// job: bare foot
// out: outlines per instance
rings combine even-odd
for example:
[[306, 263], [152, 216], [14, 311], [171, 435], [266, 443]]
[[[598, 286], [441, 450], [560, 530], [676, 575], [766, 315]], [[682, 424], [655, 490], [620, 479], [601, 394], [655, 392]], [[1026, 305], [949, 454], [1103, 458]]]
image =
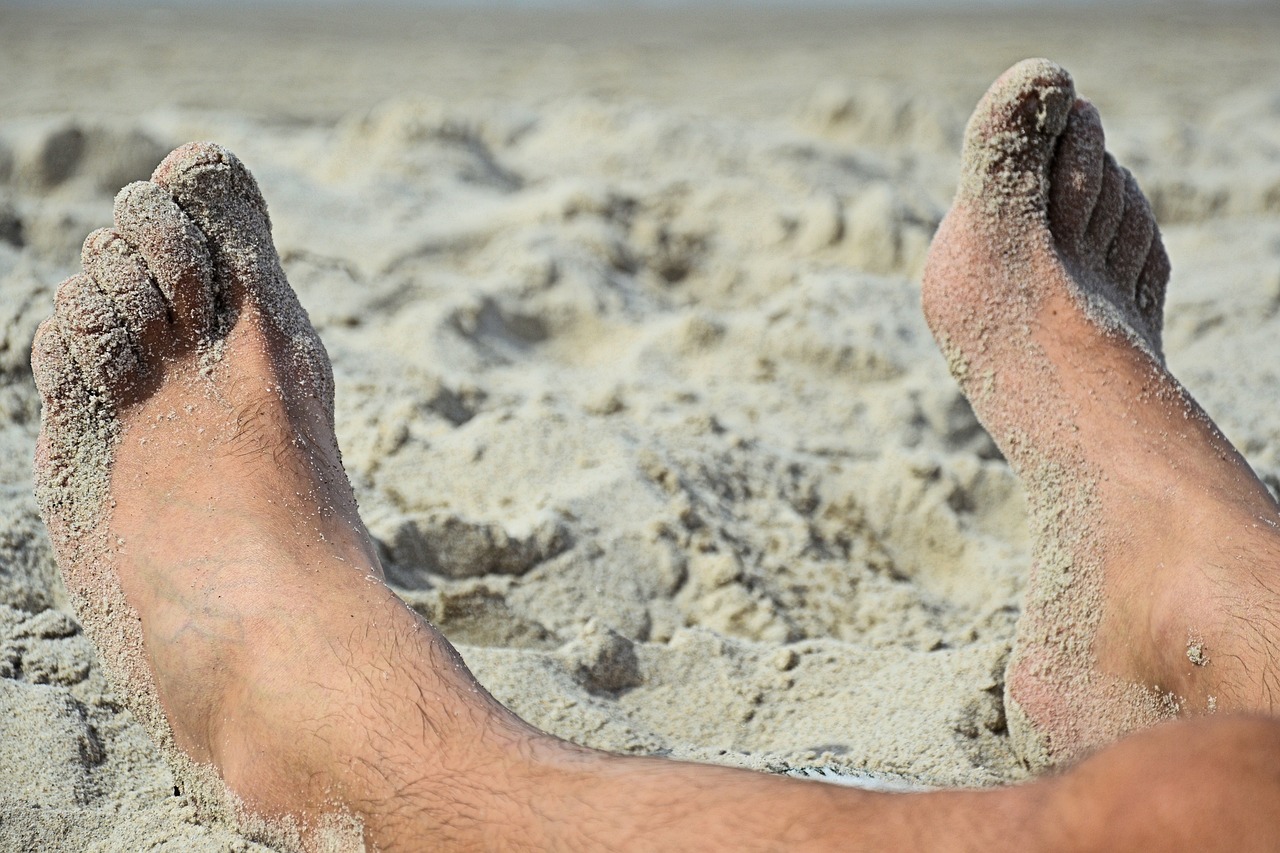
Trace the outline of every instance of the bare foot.
[[1068, 73], [1046, 60], [1028, 60], [1007, 71], [988, 91], [968, 124], [959, 193], [932, 246], [924, 277], [924, 312], [958, 382], [1027, 488], [1036, 538], [1035, 559], [1005, 688], [1011, 732], [1024, 760], [1033, 767], [1073, 759], [1136, 728], [1183, 711], [1271, 710], [1275, 641], [1264, 636], [1280, 561], [1277, 507], [1252, 471], [1162, 363], [1161, 334], [1163, 299], [1170, 268], [1150, 208], [1131, 175], [1104, 152], [1102, 127], [1093, 105], [1077, 99]]
[[[279, 268], [264, 202], [252, 177], [232, 154], [214, 145], [192, 144], [170, 154], [150, 181], [129, 185], [116, 197], [115, 229], [94, 232], [83, 246], [84, 271], [59, 287], [55, 315], [41, 325], [32, 360], [45, 409], [36, 465], [37, 492], [68, 590], [121, 693], [177, 766], [179, 777], [207, 810], [217, 810], [229, 787], [241, 813], [269, 836], [289, 824], [294, 843], [311, 843], [343, 821], [362, 823], [368, 841], [386, 843], [389, 815], [377, 813], [378, 801], [397, 809], [414, 785], [436, 784], [530, 731], [479, 689], [448, 644], [389, 593], [342, 467], [333, 429], [332, 378], [327, 356]], [[421, 710], [461, 692], [470, 711], [463, 719]], [[422, 701], [388, 709], [378, 705], [382, 696], [411, 696]], [[358, 813], [335, 815], [339, 803]]]

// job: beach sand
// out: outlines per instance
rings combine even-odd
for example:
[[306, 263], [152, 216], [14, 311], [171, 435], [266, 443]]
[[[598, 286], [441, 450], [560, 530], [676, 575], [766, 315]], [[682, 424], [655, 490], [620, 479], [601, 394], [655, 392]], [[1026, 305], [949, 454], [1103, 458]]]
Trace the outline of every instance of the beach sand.
[[262, 849], [225, 827], [199, 825], [155, 748], [112, 692], [68, 605], [32, 495], [30, 464], [40, 411], [28, 364], [32, 334], [90, 230], [110, 223], [112, 195], [185, 140], [214, 139], [240, 154], [265, 191], [285, 269], [333, 359], [343, 458], [395, 589], [457, 645], [481, 682], [525, 719], [564, 738], [605, 749], [812, 774], [857, 773], [920, 785], [991, 785], [1028, 775], [1007, 737], [1001, 690], [1030, 553], [1020, 488], [948, 374], [919, 313], [919, 273], [926, 248], [955, 188], [962, 123], [989, 81], [1018, 58], [1044, 54], [1065, 65], [1102, 112], [1111, 149], [1152, 199], [1174, 264], [1165, 329], [1167, 361], [1274, 490], [1280, 483], [1280, 421], [1273, 409], [1280, 357], [1280, 13], [1241, 9], [957, 16], [822, 12], [535, 14], [57, 12], [0, 8], [0, 237], [0, 850]]

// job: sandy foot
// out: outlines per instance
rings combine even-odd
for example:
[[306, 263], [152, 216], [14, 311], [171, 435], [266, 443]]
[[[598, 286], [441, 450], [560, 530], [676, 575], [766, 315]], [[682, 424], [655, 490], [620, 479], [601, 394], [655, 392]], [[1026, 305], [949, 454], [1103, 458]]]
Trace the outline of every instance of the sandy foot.
[[1037, 543], [1029, 590], [1005, 684], [1010, 729], [1021, 756], [1031, 767], [1071, 760], [1130, 731], [1184, 710], [1267, 709], [1266, 668], [1255, 654], [1235, 654], [1258, 638], [1242, 636], [1239, 617], [1255, 602], [1275, 598], [1248, 568], [1274, 566], [1276, 506], [1240, 456], [1164, 367], [1161, 349], [1162, 308], [1169, 266], [1150, 208], [1132, 177], [1105, 152], [1100, 118], [1090, 103], [1077, 99], [1069, 74], [1046, 60], [1027, 60], [993, 83], [968, 124], [959, 193], [932, 246], [924, 278], [925, 313], [953, 373], [1028, 491]]
[[[451, 648], [388, 591], [343, 470], [333, 431], [332, 380], [327, 356], [281, 272], [264, 203], [253, 179], [232, 153], [211, 144], [192, 144], [170, 154], [150, 181], [129, 185], [117, 196], [114, 229], [96, 232], [85, 241], [82, 273], [59, 288], [55, 314], [38, 331], [33, 361], [45, 411], [37, 458], [37, 491], [68, 589], [119, 690], [174, 762], [183, 781], [208, 810], [226, 812], [224, 781], [237, 810], [266, 837], [310, 843], [356, 819], [332, 813], [348, 787], [365, 792], [390, 784], [413, 742], [457, 735], [447, 719], [428, 732], [420, 719], [400, 721], [411, 733], [364, 730], [370, 698], [408, 689], [415, 696], [476, 689]], [[514, 719], [485, 696], [470, 705], [502, 722]], [[419, 779], [433, 770], [416, 762], [409, 770]], [[472, 719], [453, 726], [467, 730], [475, 742]]]

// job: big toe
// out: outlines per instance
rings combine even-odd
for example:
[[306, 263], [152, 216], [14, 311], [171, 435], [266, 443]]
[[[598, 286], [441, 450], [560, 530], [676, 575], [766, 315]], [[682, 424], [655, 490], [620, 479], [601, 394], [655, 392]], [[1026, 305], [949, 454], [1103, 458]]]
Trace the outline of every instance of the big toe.
[[998, 216], [1004, 214], [1046, 214], [1050, 166], [1058, 138], [1065, 128], [1076, 98], [1073, 81], [1067, 71], [1049, 60], [1029, 58], [1010, 68], [993, 83], [974, 111], [965, 133], [960, 194], [979, 210]]
[[168, 190], [177, 204], [205, 235], [213, 268], [213, 282], [219, 335], [226, 335], [241, 317], [248, 317], [275, 342], [290, 361], [290, 374], [309, 395], [320, 399], [328, 410], [332, 410], [333, 382], [328, 356], [285, 276], [272, 237], [266, 203], [255, 179], [235, 154], [215, 143], [195, 142], [176, 149], [156, 168], [152, 181]]
[[266, 203], [253, 176], [232, 152], [215, 143], [198, 142], [185, 145], [172, 152], [155, 170], [152, 180], [167, 190], [184, 212], [206, 236], [213, 265], [215, 299], [225, 319], [232, 320], [246, 301], [269, 310], [271, 302], [287, 289], [272, 238]]

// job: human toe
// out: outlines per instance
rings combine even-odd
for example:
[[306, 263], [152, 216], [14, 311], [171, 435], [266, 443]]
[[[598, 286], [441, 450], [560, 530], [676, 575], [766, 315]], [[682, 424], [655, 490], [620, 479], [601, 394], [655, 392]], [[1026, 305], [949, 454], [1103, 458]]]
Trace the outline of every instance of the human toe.
[[1107, 266], [1111, 278], [1124, 293], [1136, 295], [1135, 286], [1146, 262], [1155, 232], [1154, 218], [1147, 200], [1132, 175], [1126, 171], [1124, 192], [1125, 198], [1124, 211], [1107, 254]]
[[175, 325], [179, 331], [194, 342], [207, 336], [213, 327], [214, 308], [209, 255], [206, 237], [182, 211], [167, 190], [152, 182], [135, 182], [123, 188], [116, 197], [114, 214], [116, 231], [138, 254], [167, 302]]
[[1095, 106], [1080, 98], [1071, 109], [1066, 126], [1058, 141], [1051, 172], [1048, 210], [1050, 226], [1058, 245], [1073, 251], [1085, 232], [1103, 184], [1105, 157], [1105, 139], [1099, 115]]
[[55, 295], [55, 316], [62, 331], [70, 355], [92, 393], [108, 402], [115, 402], [120, 392], [128, 387], [138, 368], [138, 360], [135, 346], [115, 305], [96, 285], [88, 275], [79, 274], [62, 282]]
[[91, 233], [85, 241], [82, 250], [82, 265], [86, 274], [92, 278], [100, 290], [112, 300], [126, 328], [143, 351], [151, 351], [164, 339], [168, 321], [168, 305], [141, 257], [118, 232], [111, 229], [100, 229]]
[[278, 266], [266, 204], [255, 180], [243, 163], [229, 150], [215, 143], [199, 142], [186, 144], [172, 152], [156, 169], [152, 179], [171, 194], [173, 199], [208, 238], [210, 255], [215, 267], [215, 286], [225, 291], [222, 295], [234, 303], [246, 296], [246, 289], [258, 288]]
[[1104, 261], [1122, 221], [1126, 202], [1127, 171], [1118, 165], [1110, 153], [1104, 156], [1103, 176], [1100, 190], [1081, 244], [1082, 252], [1098, 261]]
[[1171, 270], [1170, 261], [1157, 228], [1152, 236], [1152, 241], [1136, 284], [1136, 302], [1139, 313], [1144, 317], [1158, 340], [1163, 324], [1163, 314], [1165, 297]]
[[979, 103], [966, 129], [961, 192], [987, 199], [995, 196], [1006, 206], [1018, 202], [1028, 211], [1043, 210], [1046, 204], [1047, 170], [1058, 138], [1066, 126], [1075, 97], [1074, 84], [1065, 69], [1045, 59], [1030, 59], [1013, 66], [995, 81]]
[[64, 407], [64, 403], [74, 395], [70, 393], [80, 385], [63, 330], [56, 315], [45, 319], [38, 327], [33, 340], [31, 359], [34, 381], [41, 398], [45, 416]]

